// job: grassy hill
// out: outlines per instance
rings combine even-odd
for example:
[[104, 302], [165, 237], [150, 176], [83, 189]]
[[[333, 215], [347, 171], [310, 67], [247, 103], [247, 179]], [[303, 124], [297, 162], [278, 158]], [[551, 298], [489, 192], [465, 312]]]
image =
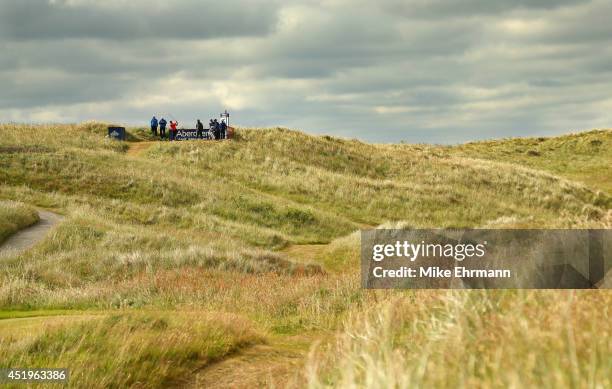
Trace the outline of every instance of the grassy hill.
[[[150, 140], [144, 129], [130, 129], [130, 143], [104, 139], [105, 125], [89, 123], [60, 126], [0, 125], [0, 199], [14, 200], [63, 213], [66, 217], [45, 241], [23, 254], [0, 259], [0, 307], [6, 317], [54, 315], [81, 317], [83, 321], [59, 320], [53, 331], [0, 335], [0, 366], [65, 365], [77, 359], [72, 381], [101, 386], [114, 378], [112, 369], [156, 366], [147, 377], [125, 375], [117, 378], [118, 386], [130, 386], [143, 379], [154, 387], [172, 383], [242, 347], [305, 335], [362, 333], [383, 326], [387, 356], [345, 339], [333, 353], [344, 368], [341, 372], [311, 367], [310, 382], [314, 385], [365, 383], [365, 366], [381, 368], [387, 380], [397, 367], [388, 357], [397, 354], [407, 363], [418, 357], [408, 344], [432, 345], [445, 337], [444, 325], [463, 334], [455, 345], [463, 347], [443, 381], [421, 381], [436, 384], [492, 384], [495, 374], [523, 384], [537, 384], [538, 375], [554, 375], [560, 384], [571, 384], [575, 378], [589, 377], [599, 383], [611, 373], [609, 337], [597, 337], [607, 327], [610, 295], [575, 292], [569, 304], [567, 292], [367, 292], [360, 289], [356, 257], [359, 243], [354, 230], [386, 223], [417, 227], [610, 227], [612, 202], [610, 194], [610, 130], [542, 140], [512, 140], [447, 147], [415, 145], [373, 145], [351, 140], [312, 136], [285, 129], [239, 129], [236, 140], [223, 142], [156, 142], [136, 153], [128, 152], [133, 144]], [[493, 344], [515, 334], [511, 326], [520, 324], [528, 332], [515, 347], [508, 340], [500, 355], [482, 354], [477, 336], [489, 336]], [[556, 309], [580, 310], [570, 333], [537, 320], [534, 313], [554, 320]], [[135, 338], [158, 339], [159, 345], [128, 350], [121, 344], [126, 328], [134, 328]], [[499, 361], [524, 357], [543, 361], [524, 376]], [[184, 324], [180, 317], [205, 329], [191, 334], [197, 347], [174, 341]], [[485, 373], [475, 368], [462, 377], [459, 361], [467, 358], [477, 365], [485, 358]], [[371, 309], [391, 310], [389, 322], [378, 320]], [[134, 355], [113, 365], [109, 359], [118, 352]], [[502, 329], [485, 325], [485, 317], [497, 320]], [[432, 361], [442, 362], [448, 358], [432, 351]], [[206, 335], [211, 324], [223, 337]], [[67, 339], [81, 339], [79, 346], [69, 347]], [[554, 366], [572, 363], [572, 371]], [[546, 343], [549, 335], [556, 338], [554, 346]], [[108, 358], [94, 350], [106, 349]], [[215, 323], [214, 317], [232, 317]], [[360, 357], [376, 364], [362, 364]], [[420, 365], [427, 372], [435, 366]], [[63, 350], [57, 356], [47, 350]], [[87, 372], [77, 366], [93, 366]]]
[[519, 138], [493, 141], [469, 143], [447, 149], [454, 155], [460, 155], [498, 161], [505, 161], [546, 171], [584, 184], [595, 190], [601, 190], [612, 194], [612, 181], [609, 174], [609, 165], [612, 158], [612, 130], [594, 130], [593, 131], [548, 138]]

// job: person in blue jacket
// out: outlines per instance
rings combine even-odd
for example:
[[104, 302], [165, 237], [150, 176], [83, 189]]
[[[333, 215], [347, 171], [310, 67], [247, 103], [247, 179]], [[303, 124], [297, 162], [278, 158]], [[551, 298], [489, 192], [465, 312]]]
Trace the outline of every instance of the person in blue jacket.
[[166, 134], [165, 133], [167, 122], [163, 117], [159, 122], [160, 138], [162, 140], [164, 140]]
[[151, 131], [153, 135], [157, 136], [158, 121], [156, 117], [154, 115], [153, 118], [151, 120]]

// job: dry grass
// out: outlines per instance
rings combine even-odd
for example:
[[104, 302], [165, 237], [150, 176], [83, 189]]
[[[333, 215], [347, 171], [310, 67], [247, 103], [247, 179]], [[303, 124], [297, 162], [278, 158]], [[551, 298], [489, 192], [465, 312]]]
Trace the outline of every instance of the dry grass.
[[612, 193], [612, 182], [609, 175], [609, 163], [612, 158], [612, 132], [608, 129], [571, 134], [566, 136], [546, 138], [519, 138], [481, 142], [474, 142], [456, 147], [444, 149], [455, 155], [461, 155], [497, 161], [505, 161], [544, 170], [569, 179], [582, 183], [596, 190]]
[[101, 318], [92, 317], [88, 320], [51, 328], [41, 334], [28, 336], [21, 333], [16, 336], [4, 333], [0, 336], [1, 366], [21, 367], [26, 366], [69, 367], [71, 375], [68, 386], [95, 388], [143, 386], [160, 387], [190, 379], [192, 369], [200, 368], [241, 347], [263, 341], [262, 337], [253, 330], [248, 322], [239, 317], [223, 313], [197, 312], [143, 312], [139, 313], [114, 313]]
[[20, 202], [10, 201], [0, 201], [0, 244], [8, 237], [19, 230], [36, 223], [39, 219], [37, 211], [32, 207]]
[[550, 387], [609, 387], [612, 383], [610, 308], [612, 304], [612, 294], [600, 291], [419, 291], [388, 296], [381, 302], [349, 318], [345, 330], [334, 344], [313, 354], [309, 363], [307, 379], [311, 388], [331, 387], [352, 388], [357, 387], [380, 388], [443, 387]]
[[[229, 325], [214, 323], [214, 318], [237, 317], [261, 337], [335, 331], [350, 313], [345, 333], [358, 335], [341, 340], [339, 359], [343, 371], [328, 371], [315, 366], [309, 378], [314, 387], [328, 383], [375, 387], [396, 381], [364, 381], [363, 361], [371, 360], [388, 380], [394, 371], [398, 383], [489, 385], [491, 377], [470, 366], [463, 374], [456, 367], [460, 359], [449, 359], [448, 375], [427, 381], [407, 367], [403, 376], [396, 369], [405, 361], [431, 370], [406, 349], [414, 342], [416, 350], [431, 343], [449, 352], [438, 340], [452, 340], [463, 360], [473, 360], [509, 379], [519, 371], [479, 351], [475, 337], [497, 330], [506, 357], [542, 358], [541, 382], [528, 375], [518, 384], [545, 382], [568, 384], [566, 370], [552, 369], [553, 359], [563, 347], [582, 344], [577, 335], [568, 338], [562, 327], [539, 327], [540, 323], [522, 315], [539, 313], [554, 320], [556, 309], [579, 306], [594, 317], [595, 323], [576, 322], [575, 332], [586, 338], [604, 330], [609, 318], [587, 310], [609, 302], [606, 296], [577, 294], [568, 306], [566, 293], [397, 293], [371, 293], [360, 290], [358, 272], [359, 235], [353, 232], [365, 225], [387, 224], [408, 227], [486, 226], [509, 227], [611, 227], [611, 197], [592, 185], [586, 186], [543, 171], [492, 158], [454, 148], [411, 145], [373, 145], [327, 137], [315, 137], [283, 129], [239, 130], [235, 142], [159, 142], [135, 155], [127, 155], [128, 144], [105, 139], [103, 123], [64, 126], [26, 126], [0, 125], [0, 197], [61, 211], [67, 217], [43, 242], [22, 255], [6, 258], [0, 268], [0, 310], [115, 310], [126, 314], [114, 324], [101, 319], [75, 327], [62, 327], [40, 341], [39, 349], [14, 348], [10, 358], [1, 355], [0, 364], [47, 362], [44, 350], [69, 349], [59, 361], [92, 374], [99, 381], [85, 383], [125, 386], [161, 386], [177, 379], [164, 362], [137, 381], [122, 374], [131, 369], [169, 359], [181, 374], [246, 344]], [[601, 356], [610, 355], [610, 346], [598, 341], [595, 351], [578, 352], [578, 378], [593, 363], [592, 383], [605, 383], [601, 376], [610, 370]], [[378, 351], [361, 342], [370, 330], [395, 340]], [[193, 334], [194, 346], [179, 335], [202, 315], [202, 332]], [[436, 326], [458, 328], [467, 338], [456, 339], [436, 332]], [[374, 312], [391, 302], [393, 321], [377, 320]], [[109, 354], [93, 354], [100, 361], [87, 371], [85, 354], [99, 347]], [[329, 244], [316, 250], [280, 251], [296, 244]], [[143, 357], [116, 361], [111, 358], [119, 348]], [[149, 139], [145, 129], [129, 129], [131, 142]], [[227, 334], [222, 347], [205, 335], [210, 327], [213, 334]], [[519, 338], [511, 327], [531, 329], [534, 336]], [[65, 339], [83, 339], [84, 348], [70, 348]], [[166, 328], [152, 329], [146, 324], [159, 319], [168, 323]], [[484, 322], [490, 317], [503, 324], [502, 331]], [[504, 306], [493, 316], [481, 306]], [[376, 353], [399, 354], [398, 362]], [[216, 350], [215, 354], [194, 354], [194, 350]], [[435, 354], [436, 363], [447, 361], [442, 354]], [[607, 139], [609, 132], [587, 135]], [[597, 162], [608, 157], [607, 153], [596, 153]], [[602, 174], [610, 178], [609, 163]], [[197, 317], [180, 312], [198, 311]], [[135, 333], [124, 330], [134, 324]]]

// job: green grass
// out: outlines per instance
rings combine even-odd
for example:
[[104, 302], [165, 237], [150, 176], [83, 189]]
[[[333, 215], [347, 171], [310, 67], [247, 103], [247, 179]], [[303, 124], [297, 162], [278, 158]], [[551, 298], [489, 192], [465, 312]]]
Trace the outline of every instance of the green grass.
[[149, 387], [160, 387], [181, 382], [188, 382], [191, 370], [202, 367], [233, 351], [250, 344], [261, 342], [263, 338], [249, 327], [249, 323], [237, 317], [223, 314], [212, 315], [199, 312], [143, 312], [139, 313], [119, 313], [72, 324], [65, 324], [36, 335], [13, 337], [4, 333], [0, 337], [0, 347], [4, 356], [0, 362], [0, 367], [37, 366], [70, 368], [70, 387], [81, 387], [100, 388], [113, 387], [120, 388], [140, 385], [146, 382]]
[[11, 235], [20, 230], [35, 223], [39, 220], [38, 212], [32, 207], [19, 202], [11, 201], [0, 201], [0, 244]]
[[548, 138], [516, 138], [512, 139], [469, 143], [456, 147], [449, 148], [450, 154], [499, 161], [505, 161], [546, 171], [584, 184], [595, 190], [602, 190], [612, 195], [612, 182], [609, 171], [609, 165], [612, 158], [612, 130], [593, 130], [564, 136]]
[[26, 318], [33, 317], [37, 317], [58, 316], [83, 313], [83, 311], [69, 310], [29, 310], [25, 311], [17, 310], [4, 310], [0, 312], [0, 320], [9, 319]]
[[[66, 216], [43, 241], [23, 254], [3, 258], [0, 270], [0, 312], [7, 317], [14, 311], [114, 312], [124, 315], [116, 324], [98, 318], [73, 326], [58, 326], [54, 333], [32, 336], [38, 346], [32, 351], [15, 342], [8, 344], [11, 359], [0, 353], [0, 364], [64, 363], [75, 367], [77, 383], [124, 386], [136, 386], [134, 379], [123, 375], [129, 370], [161, 364], [147, 376], [137, 376], [147, 387], [159, 387], [176, 381], [164, 361], [170, 361], [179, 375], [251, 343], [240, 341], [230, 325], [215, 326], [214, 318], [235, 317], [259, 340], [308, 333], [362, 331], [352, 318], [367, 316], [367, 306], [383, 307], [397, 295], [402, 307], [388, 332], [396, 339], [388, 349], [401, 354], [409, 343], [435, 341], [437, 333], [431, 329], [421, 340], [410, 327], [426, 320], [446, 326], [436, 314], [453, 305], [457, 295], [431, 291], [438, 304], [431, 311], [410, 293], [371, 293], [360, 289], [358, 273], [359, 238], [355, 231], [367, 225], [414, 227], [578, 228], [583, 227], [610, 228], [612, 199], [604, 188], [610, 180], [609, 130], [548, 139], [536, 163], [523, 154], [494, 158], [503, 153], [490, 150], [515, 150], [522, 139], [447, 147], [415, 145], [376, 145], [327, 137], [317, 137], [284, 129], [240, 129], [235, 140], [227, 142], [158, 142], [135, 156], [127, 153], [130, 144], [151, 139], [147, 129], [129, 129], [129, 143], [105, 139], [105, 124], [89, 123], [79, 125], [53, 126], [0, 125], [0, 198], [55, 210]], [[506, 341], [503, 358], [530, 357], [525, 345], [534, 345], [535, 356], [546, 361], [560, 350], [545, 342], [537, 321], [529, 322], [536, 335], [521, 342]], [[543, 316], [552, 315], [567, 296], [562, 293], [545, 291], [504, 295], [506, 305], [516, 307], [537, 300]], [[497, 304], [497, 294], [459, 293], [466, 316], [475, 320], [487, 314], [478, 304]], [[597, 320], [592, 326], [583, 321], [575, 325], [588, 337], [603, 329], [606, 318], [587, 309], [580, 294], [574, 301]], [[346, 372], [319, 371], [310, 378], [315, 386], [330, 379], [339, 384], [357, 365], [344, 364]], [[462, 382], [459, 370], [450, 370], [445, 382], [487, 383], [487, 376], [471, 370]], [[201, 332], [193, 335], [194, 347], [178, 334], [201, 315], [204, 319]], [[503, 311], [509, 325], [522, 326], [518, 308]], [[490, 327], [472, 328], [468, 322], [459, 328], [473, 340]], [[461, 358], [482, 358], [469, 341]], [[603, 361], [595, 358], [595, 383], [607, 369]], [[67, 349], [59, 359], [46, 359], [45, 350]], [[222, 345], [204, 334], [210, 332], [230, 336]], [[134, 358], [116, 361], [111, 357], [127, 349]], [[294, 245], [330, 243], [311, 252]], [[555, 330], [563, 347], [570, 347], [572, 339]], [[158, 319], [168, 323], [166, 328], [149, 328], [149, 323]], [[553, 369], [549, 372], [537, 370], [549, 378], [567, 374]], [[579, 162], [562, 164], [563, 159], [572, 158], [580, 150]], [[377, 332], [384, 323], [365, 320]], [[607, 300], [594, 297], [593, 310]], [[421, 315], [417, 319], [408, 312], [413, 305]], [[84, 348], [68, 345], [79, 338]], [[610, 348], [600, 344], [598, 350], [609, 354]], [[587, 349], [577, 357], [593, 358]], [[519, 371], [500, 364], [509, 374]], [[183, 313], [187, 309], [199, 312], [194, 316]], [[84, 370], [96, 378], [88, 382]], [[407, 362], [417, 356], [402, 354]], [[127, 327], [136, 326], [133, 338]], [[517, 336], [507, 330], [503, 336]], [[161, 339], [159, 346], [150, 339]]]

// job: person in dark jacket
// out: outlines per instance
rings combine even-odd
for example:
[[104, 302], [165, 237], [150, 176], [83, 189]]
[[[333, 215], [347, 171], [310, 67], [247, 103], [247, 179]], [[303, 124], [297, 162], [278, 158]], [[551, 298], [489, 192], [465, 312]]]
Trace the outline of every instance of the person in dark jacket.
[[220, 139], [220, 125], [217, 120], [218, 119], [214, 119], [213, 122], [214, 131], [215, 139]]
[[203, 133], [204, 127], [202, 122], [198, 118], [196, 125], [197, 133], [197, 137], [200, 139], [204, 138], [203, 137]]
[[163, 140], [165, 139], [166, 135], [165, 131], [166, 129], [167, 121], [163, 118], [160, 119], [159, 123], [160, 139]]
[[226, 124], [225, 120], [222, 120], [220, 124], [220, 133], [221, 139], [226, 139], [227, 124]]
[[151, 131], [154, 136], [157, 136], [158, 121], [156, 117], [154, 115], [150, 122], [151, 126]]

